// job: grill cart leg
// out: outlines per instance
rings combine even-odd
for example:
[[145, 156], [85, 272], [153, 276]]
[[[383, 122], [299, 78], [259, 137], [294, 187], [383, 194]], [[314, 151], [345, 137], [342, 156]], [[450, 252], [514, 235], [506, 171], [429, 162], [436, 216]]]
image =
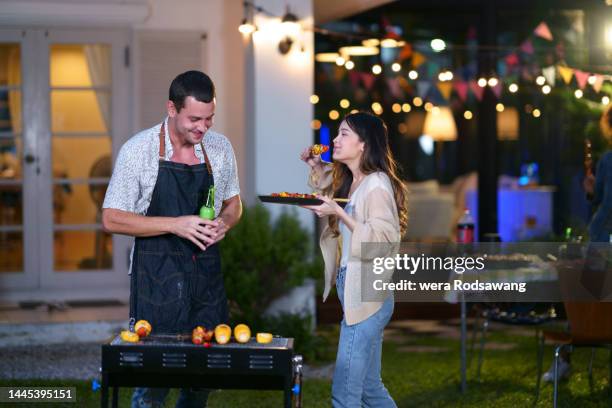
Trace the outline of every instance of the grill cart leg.
[[108, 406], [108, 375], [103, 373], [102, 375], [101, 392], [101, 407], [103, 408], [107, 408]]
[[112, 386], [112, 406], [113, 408], [117, 408], [118, 406], [118, 394], [119, 388], [118, 386], [114, 386], [113, 388]]
[[302, 408], [302, 380], [303, 362], [303, 358], [301, 355], [297, 355], [292, 358], [293, 366], [293, 381], [292, 379], [293, 386], [291, 390], [294, 408]]

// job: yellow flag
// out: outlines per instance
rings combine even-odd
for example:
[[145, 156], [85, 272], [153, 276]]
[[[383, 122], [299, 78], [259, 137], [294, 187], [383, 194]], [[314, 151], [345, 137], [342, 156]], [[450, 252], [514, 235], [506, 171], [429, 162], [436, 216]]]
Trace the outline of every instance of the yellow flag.
[[452, 82], [448, 81], [444, 81], [446, 82], [439, 82], [437, 83], [437, 87], [441, 94], [445, 100], [449, 100], [452, 90]]
[[573, 75], [574, 71], [573, 69], [566, 66], [564, 66], [558, 65], [557, 67], [562, 78], [565, 83], [565, 84], [569, 84], [571, 82]]
[[417, 68], [421, 65], [426, 61], [426, 57], [422, 54], [418, 52], [413, 52], [412, 59], [412, 63], [413, 67]]

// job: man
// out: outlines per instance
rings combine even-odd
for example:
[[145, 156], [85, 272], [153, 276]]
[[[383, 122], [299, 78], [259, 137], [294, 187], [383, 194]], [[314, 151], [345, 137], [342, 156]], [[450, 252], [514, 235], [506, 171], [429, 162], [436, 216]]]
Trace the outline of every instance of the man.
[[[135, 236], [131, 259], [130, 325], [141, 318], [150, 322], [154, 333], [190, 333], [195, 326], [202, 325], [211, 328], [228, 321], [227, 303], [220, 266], [220, 252], [217, 244], [238, 221], [242, 212], [235, 156], [230, 142], [222, 135], [210, 130], [215, 112], [215, 88], [210, 78], [200, 71], [189, 71], [177, 76], [170, 85], [167, 117], [163, 122], [132, 137], [121, 147], [104, 201], [102, 219], [104, 229], [109, 232]], [[134, 407], [162, 406], [169, 389], [135, 389], [132, 401]], [[177, 406], [205, 406], [209, 390], [192, 390], [182, 389]], [[215, 189], [215, 218], [211, 220], [202, 219], [197, 215], [213, 185]]]

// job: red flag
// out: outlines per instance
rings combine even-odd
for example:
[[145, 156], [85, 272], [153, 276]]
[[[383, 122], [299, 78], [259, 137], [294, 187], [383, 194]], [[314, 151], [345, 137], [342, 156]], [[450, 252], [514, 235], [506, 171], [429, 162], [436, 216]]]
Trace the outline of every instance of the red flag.
[[454, 88], [461, 101], [464, 102], [466, 101], [468, 92], [468, 86], [467, 82], [460, 80], [453, 82]]
[[375, 77], [373, 74], [365, 73], [361, 73], [361, 79], [365, 87], [368, 91], [371, 90], [372, 87], [375, 81]]
[[473, 80], [469, 82], [469, 88], [479, 101], [481, 101], [483, 96], [484, 90], [484, 88], [480, 87], [475, 80]]
[[506, 56], [505, 60], [507, 65], [510, 66], [518, 65], [519, 61], [518, 57], [516, 53], [512, 53], [507, 56]]

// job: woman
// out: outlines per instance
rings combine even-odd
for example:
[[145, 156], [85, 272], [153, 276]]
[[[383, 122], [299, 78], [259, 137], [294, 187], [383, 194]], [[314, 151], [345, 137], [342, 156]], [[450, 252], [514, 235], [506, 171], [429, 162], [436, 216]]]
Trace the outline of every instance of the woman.
[[[611, 242], [612, 228], [612, 151], [608, 150], [601, 158], [597, 166], [596, 175], [590, 174], [586, 176], [583, 184], [586, 192], [592, 199], [592, 204], [599, 207], [593, 216], [589, 228], [590, 242]], [[612, 103], [604, 111], [601, 118], [600, 125], [603, 136], [607, 139], [609, 143], [612, 142]]]
[[[383, 331], [390, 319], [393, 311], [393, 296], [389, 295], [384, 302], [361, 302], [361, 242], [399, 243], [407, 223], [406, 196], [404, 185], [397, 175], [396, 164], [390, 151], [386, 126], [380, 118], [368, 113], [360, 112], [346, 116], [340, 125], [338, 134], [333, 143], [333, 165], [325, 165], [318, 156], [313, 156], [308, 148], [303, 151], [301, 157], [311, 168], [309, 184], [322, 195], [317, 195], [323, 202], [320, 206], [306, 206], [320, 217], [329, 216], [328, 224], [322, 232], [320, 243], [325, 263], [325, 299], [334, 283], [344, 311], [332, 388], [332, 402], [334, 407], [397, 407], [381, 380], [381, 359]], [[330, 196], [350, 199], [345, 208], [341, 208]]]

